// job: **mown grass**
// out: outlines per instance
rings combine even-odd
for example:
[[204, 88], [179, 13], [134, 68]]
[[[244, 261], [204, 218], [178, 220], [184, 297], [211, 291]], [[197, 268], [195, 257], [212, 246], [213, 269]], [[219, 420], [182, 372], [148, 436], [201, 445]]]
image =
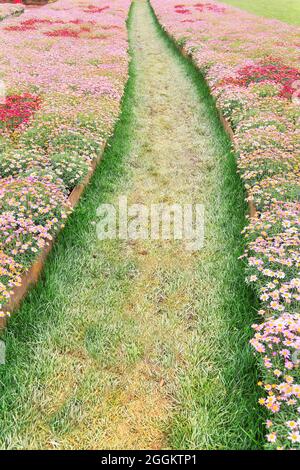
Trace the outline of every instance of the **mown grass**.
[[231, 149], [231, 143], [220, 122], [214, 102], [205, 81], [191, 61], [182, 55], [175, 44], [162, 29], [151, 8], [152, 15], [161, 38], [186, 71], [187, 76], [193, 83], [198, 93], [199, 102], [204, 103], [206, 121], [211, 130], [212, 142], [217, 160], [217, 170], [213, 171], [213, 180], [208, 178], [206, 213], [205, 218], [206, 244], [199, 257], [197, 276], [200, 281], [196, 292], [198, 311], [197, 332], [192, 343], [186, 369], [181, 370], [181, 378], [176, 397], [177, 406], [172, 424], [169, 430], [169, 441], [172, 448], [179, 449], [257, 449], [262, 447], [262, 416], [258, 407], [257, 368], [248, 343], [253, 334], [251, 325], [256, 318], [257, 305], [254, 295], [244, 283], [244, 268], [238, 257], [243, 253], [243, 240], [240, 232], [246, 224], [245, 215], [248, 211], [244, 199], [244, 192], [241, 181], [237, 174], [235, 157]]
[[263, 16], [269, 18], [275, 18], [284, 22], [297, 25], [300, 25], [300, 4], [299, 0], [232, 0], [222, 0], [222, 2], [248, 11], [257, 15]]

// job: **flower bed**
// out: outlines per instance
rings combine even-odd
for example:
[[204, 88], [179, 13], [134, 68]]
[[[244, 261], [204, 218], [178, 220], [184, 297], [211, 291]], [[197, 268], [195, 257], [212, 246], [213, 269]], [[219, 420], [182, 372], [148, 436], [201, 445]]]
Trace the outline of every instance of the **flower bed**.
[[247, 199], [256, 206], [257, 212], [243, 232], [246, 238], [246, 251], [244, 257], [246, 261], [247, 280], [254, 288], [261, 301], [260, 324], [254, 325], [255, 335], [251, 343], [259, 357], [262, 379], [259, 385], [265, 390], [265, 396], [261, 398], [260, 404], [273, 414], [267, 422], [266, 448], [300, 448], [300, 375], [299, 370], [300, 348], [300, 280], [299, 276], [300, 256], [300, 154], [300, 134], [299, 130], [300, 108], [299, 29], [274, 20], [266, 20], [216, 2], [186, 2], [180, 5], [174, 0], [152, 0], [152, 5], [163, 28], [190, 57], [207, 80], [219, 110], [231, 125], [239, 172], [247, 190]]
[[5, 133], [13, 132], [23, 124], [27, 124], [34, 113], [40, 106], [40, 97], [33, 95], [25, 93], [21, 95], [10, 95], [6, 96], [3, 104], [0, 104], [0, 131], [2, 134]]
[[[15, 306], [26, 290], [30, 279], [36, 279], [36, 273], [56, 234], [63, 226], [71, 208], [77, 200], [103, 152], [106, 142], [111, 135], [120, 111], [120, 104], [128, 74], [128, 48], [126, 24], [130, 0], [113, 0], [92, 2], [62, 0], [37, 10], [28, 9], [21, 18], [10, 18], [0, 26], [0, 36], [2, 55], [0, 62], [0, 73], [6, 89], [6, 96], [0, 102], [0, 317], [5, 318], [9, 306]], [[13, 297], [17, 291], [17, 298], [15, 303]]]

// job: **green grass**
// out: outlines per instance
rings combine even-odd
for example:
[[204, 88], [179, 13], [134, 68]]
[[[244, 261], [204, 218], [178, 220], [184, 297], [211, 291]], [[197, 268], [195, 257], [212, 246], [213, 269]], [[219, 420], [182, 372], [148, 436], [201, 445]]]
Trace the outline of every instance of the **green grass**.
[[245, 214], [248, 210], [244, 202], [244, 194], [242, 184], [237, 174], [235, 157], [231, 150], [231, 144], [219, 120], [214, 101], [204, 79], [194, 65], [191, 60], [184, 58], [174, 43], [161, 28], [152, 10], [157, 29], [162, 39], [185, 69], [188, 76], [197, 90], [199, 101], [205, 104], [205, 118], [210, 125], [217, 162], [217, 169], [213, 176], [216, 181], [211, 181], [211, 186], [207, 188], [211, 205], [206, 208], [206, 231], [209, 244], [200, 258], [197, 275], [201, 289], [196, 292], [199, 314], [196, 337], [191, 346], [187, 369], [182, 372], [176, 400], [179, 404], [169, 431], [170, 447], [177, 449], [258, 449], [262, 447], [262, 417], [256, 403], [259, 395], [256, 383], [258, 379], [256, 365], [248, 343], [253, 334], [250, 326], [255, 319], [256, 299], [244, 283], [244, 269], [238, 258], [243, 250], [243, 241], [240, 233], [246, 223]]
[[297, 25], [300, 25], [300, 4], [299, 0], [222, 0], [223, 2], [231, 5], [248, 11], [257, 15], [263, 16], [269, 18], [275, 18], [284, 22]]
[[[0, 449], [47, 448], [73, 449], [86, 448], [117, 448], [232, 449], [261, 448], [261, 420], [257, 403], [256, 367], [248, 342], [252, 334], [250, 326], [255, 317], [253, 296], [244, 283], [243, 265], [238, 259], [244, 248], [240, 232], [244, 225], [246, 208], [242, 185], [236, 173], [236, 165], [229, 141], [218, 119], [215, 106], [203, 79], [189, 61], [185, 60], [163, 33], [142, 1], [131, 8], [129, 25], [132, 60], [121, 116], [104, 157], [82, 199], [60, 235], [46, 264], [43, 277], [30, 293], [2, 336], [7, 346], [7, 363], [0, 367]], [[118, 195], [128, 193], [139, 202], [156, 192], [169, 198], [178, 193], [185, 200], [184, 171], [189, 184], [188, 195], [197, 194], [206, 205], [206, 247], [193, 257], [178, 249], [150, 242], [130, 245], [117, 240], [102, 242], [97, 239], [93, 223], [99, 203], [115, 202]], [[147, 55], [147, 36], [141, 48], [139, 40], [151, 20], [149, 41], [156, 43]], [[156, 51], [160, 51], [172, 67], [173, 75], [169, 73]], [[188, 120], [181, 116], [188, 102]], [[165, 99], [171, 89], [175, 92], [172, 100]], [[176, 160], [177, 141], [182, 143]], [[157, 89], [155, 78], [164, 80]], [[195, 158], [185, 167], [191, 153]], [[188, 141], [190, 135], [195, 135], [195, 142]], [[161, 141], [156, 141], [156, 133], [162, 136]], [[177, 163], [176, 178], [172, 172]], [[181, 92], [175, 89], [178, 82]]]

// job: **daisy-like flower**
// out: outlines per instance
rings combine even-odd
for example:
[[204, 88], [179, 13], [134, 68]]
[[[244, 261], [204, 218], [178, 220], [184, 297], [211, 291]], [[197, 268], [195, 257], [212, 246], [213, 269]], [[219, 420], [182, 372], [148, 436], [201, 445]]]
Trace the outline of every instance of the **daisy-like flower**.
[[289, 433], [288, 438], [291, 442], [295, 443], [299, 443], [300, 441], [300, 434], [298, 431], [296, 432]]
[[272, 443], [276, 442], [277, 438], [277, 433], [273, 432], [271, 433], [266, 436], [268, 441], [268, 442]]
[[287, 421], [286, 424], [290, 429], [294, 429], [298, 427], [298, 425], [296, 421], [290, 420], [292, 421]]

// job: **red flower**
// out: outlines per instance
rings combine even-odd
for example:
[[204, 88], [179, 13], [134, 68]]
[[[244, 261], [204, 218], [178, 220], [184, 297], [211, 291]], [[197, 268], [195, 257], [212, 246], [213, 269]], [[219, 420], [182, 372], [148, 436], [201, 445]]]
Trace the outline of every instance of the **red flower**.
[[296, 81], [300, 80], [300, 72], [298, 69], [289, 67], [283, 64], [279, 59], [268, 57], [252, 65], [245, 66], [237, 71], [238, 76], [235, 78], [224, 79], [221, 84], [230, 84], [247, 87], [252, 83], [256, 83], [270, 81], [280, 85], [282, 85], [280, 95], [285, 98], [290, 99], [295, 92], [293, 85]]
[[13, 131], [22, 124], [27, 123], [36, 110], [40, 107], [41, 101], [37, 95], [33, 95], [28, 93], [25, 93], [21, 95], [11, 95], [6, 97], [4, 104], [0, 104], [0, 130], [9, 131]]
[[86, 7], [83, 11], [89, 13], [101, 13], [107, 9], [111, 8], [109, 6], [99, 7], [98, 7], [94, 5], [90, 5]]

